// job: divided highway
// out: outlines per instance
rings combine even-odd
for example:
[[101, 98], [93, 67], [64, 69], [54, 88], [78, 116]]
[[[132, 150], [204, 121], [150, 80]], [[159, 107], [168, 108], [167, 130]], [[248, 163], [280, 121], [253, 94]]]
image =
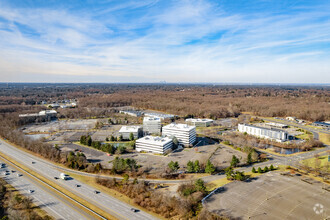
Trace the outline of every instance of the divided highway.
[[[11, 185], [23, 195], [32, 198], [34, 203], [47, 212], [47, 214], [57, 219], [75, 219], [80, 220], [91, 219], [95, 219], [84, 211], [78, 208], [70, 203], [65, 199], [57, 194], [57, 193], [50, 190], [41, 184], [28, 174], [21, 170], [16, 167], [9, 165], [8, 161], [2, 159], [1, 162], [6, 163], [5, 167], [0, 169], [1, 178], [3, 178], [7, 183]], [[62, 212], [58, 212], [59, 209]]]
[[[0, 139], [0, 152], [12, 158], [21, 164], [38, 173], [49, 180], [58, 185], [66, 189], [88, 202], [98, 207], [104, 211], [119, 219], [147, 220], [152, 219], [156, 219], [155, 217], [143, 211], [134, 212], [130, 209], [133, 207], [119, 200], [114, 198], [103, 192], [95, 193], [96, 189], [95, 189], [88, 185], [73, 179], [68, 180], [54, 179], [54, 177], [59, 177], [62, 171], [55, 168], [47, 161], [35, 156], [25, 152], [11, 145]], [[68, 218], [71, 219], [80, 219], [78, 218]]]

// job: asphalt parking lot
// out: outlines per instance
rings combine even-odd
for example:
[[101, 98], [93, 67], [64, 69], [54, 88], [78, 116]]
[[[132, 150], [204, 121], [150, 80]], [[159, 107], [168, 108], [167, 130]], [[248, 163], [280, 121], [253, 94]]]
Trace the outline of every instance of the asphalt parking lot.
[[213, 212], [226, 215], [232, 218], [239, 219], [328, 219], [330, 216], [330, 192], [321, 188], [325, 184], [317, 183], [310, 184], [300, 180], [301, 177], [296, 177], [283, 176], [278, 172], [271, 172], [258, 177], [250, 182], [233, 182], [224, 186], [223, 191], [215, 194], [206, 200], [205, 204], [208, 209]]

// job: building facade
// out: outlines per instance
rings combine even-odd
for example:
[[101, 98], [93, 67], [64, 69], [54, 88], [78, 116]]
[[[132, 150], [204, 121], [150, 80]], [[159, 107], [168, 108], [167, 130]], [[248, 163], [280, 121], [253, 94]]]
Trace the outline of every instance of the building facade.
[[161, 120], [160, 118], [148, 117], [144, 117], [143, 122], [143, 130], [144, 134], [160, 134], [161, 132]]
[[171, 138], [167, 137], [162, 137], [156, 136], [158, 137], [150, 136], [146, 136], [137, 140], [136, 141], [136, 151], [141, 152], [141, 151], [146, 152], [154, 153], [163, 154], [170, 152], [172, 149], [173, 143]]
[[196, 139], [196, 127], [194, 126], [190, 126], [186, 124], [178, 124], [172, 123], [162, 128], [162, 132], [163, 136], [167, 136], [169, 137], [173, 136], [177, 139], [179, 144], [181, 144], [185, 146], [193, 145], [195, 143]]
[[184, 120], [188, 123], [187, 124], [198, 127], [207, 127], [212, 125], [213, 124], [213, 120], [211, 119], [200, 119], [191, 118]]
[[143, 134], [141, 126], [122, 126], [120, 130], [119, 129], [119, 134], [122, 135], [123, 139], [124, 139], [128, 140], [130, 137], [131, 132], [134, 136], [134, 139], [140, 138]]
[[287, 132], [283, 130], [272, 128], [261, 127], [252, 125], [244, 124], [238, 124], [238, 130], [243, 133], [246, 132], [247, 134], [256, 136], [262, 138], [273, 140], [280, 142], [283, 142], [288, 140], [289, 136]]

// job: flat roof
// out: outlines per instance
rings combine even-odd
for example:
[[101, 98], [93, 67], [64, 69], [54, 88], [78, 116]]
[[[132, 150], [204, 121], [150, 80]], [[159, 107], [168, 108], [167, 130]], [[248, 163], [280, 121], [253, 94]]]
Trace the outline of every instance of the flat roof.
[[143, 121], [145, 122], [146, 121], [161, 121], [161, 119], [157, 117], [144, 117]]
[[327, 122], [323, 122], [315, 121], [314, 124], [324, 125], [329, 126], [330, 126], [330, 124]]
[[211, 119], [207, 119], [193, 118], [189, 118], [184, 121], [197, 122], [213, 122], [213, 120]]
[[285, 131], [280, 129], [269, 127], [271, 128], [266, 127], [258, 126], [247, 124], [238, 124], [241, 125], [257, 128], [264, 129], [276, 131], [288, 133], [288, 132]]
[[169, 114], [158, 113], [152, 112], [145, 112], [144, 115], [153, 117], [168, 118], [173, 118], [174, 116], [175, 115]]
[[140, 126], [122, 126], [120, 130], [118, 131], [121, 132], [138, 132], [138, 130], [142, 127]]
[[195, 126], [191, 126], [186, 124], [180, 124], [172, 123], [163, 127], [163, 131], [165, 129], [175, 129], [180, 130], [189, 131], [196, 128]]
[[168, 137], [154, 136], [146, 136], [142, 138], [141, 138], [136, 141], [138, 144], [138, 142], [151, 144], [160, 145], [160, 144], [163, 145], [167, 144], [173, 141], [172, 140], [172, 139]]

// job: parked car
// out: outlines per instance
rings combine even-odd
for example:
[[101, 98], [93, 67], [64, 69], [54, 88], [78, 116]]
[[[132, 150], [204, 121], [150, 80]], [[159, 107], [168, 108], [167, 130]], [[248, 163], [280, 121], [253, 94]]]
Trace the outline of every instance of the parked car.
[[28, 190], [29, 193], [33, 193], [35, 191], [33, 190]]
[[134, 212], [138, 212], [140, 210], [133, 208], [131, 208], [131, 211]]
[[18, 173], [17, 176], [19, 177], [23, 176], [23, 174]]
[[99, 194], [100, 192], [96, 190], [94, 192], [95, 194]]

